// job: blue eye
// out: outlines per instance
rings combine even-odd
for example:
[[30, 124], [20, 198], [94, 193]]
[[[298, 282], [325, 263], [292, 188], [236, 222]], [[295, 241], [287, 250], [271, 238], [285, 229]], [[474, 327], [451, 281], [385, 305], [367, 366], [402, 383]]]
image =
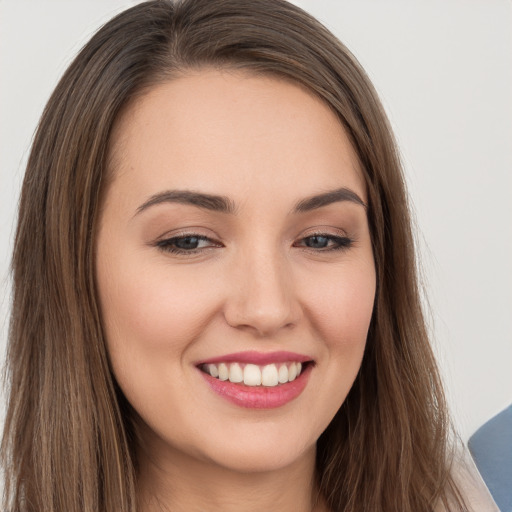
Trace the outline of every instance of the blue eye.
[[[155, 246], [165, 252], [180, 255], [192, 255], [216, 247], [221, 247], [220, 243], [214, 241], [206, 236], [194, 234], [188, 234], [169, 238], [156, 242]], [[293, 246], [320, 252], [324, 252], [348, 249], [354, 241], [347, 237], [318, 233], [301, 239]]]
[[179, 254], [193, 254], [207, 248], [220, 246], [206, 236], [191, 234], [189, 235], [178, 236], [158, 241], [155, 245], [162, 250], [167, 252]]
[[342, 250], [348, 248], [352, 245], [352, 241], [350, 238], [325, 234], [315, 234], [301, 239], [297, 245], [300, 247], [304, 247], [320, 251]]
[[182, 250], [193, 250], [198, 248], [200, 241], [201, 241], [199, 237], [195, 236], [189, 236], [187, 237], [179, 238], [174, 240], [174, 244], [176, 248], [178, 248]]
[[329, 242], [329, 238], [325, 236], [319, 235], [315, 235], [305, 239], [305, 244], [306, 246], [311, 248], [320, 249], [327, 248]]

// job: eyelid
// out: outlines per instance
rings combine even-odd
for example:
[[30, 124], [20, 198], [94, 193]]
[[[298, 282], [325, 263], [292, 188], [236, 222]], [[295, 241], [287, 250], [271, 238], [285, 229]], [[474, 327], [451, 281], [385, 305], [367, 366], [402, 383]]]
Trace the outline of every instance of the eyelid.
[[[315, 254], [346, 251], [352, 247], [355, 239], [344, 230], [333, 226], [314, 226], [304, 231], [294, 241], [293, 246], [307, 252]], [[305, 241], [314, 237], [321, 237], [327, 239], [327, 247], [312, 247], [306, 244]]]
[[[224, 245], [213, 236], [208, 236], [200, 232], [199, 228], [191, 228], [173, 232], [169, 232], [155, 240], [151, 245], [163, 252], [166, 253], [184, 257], [197, 255], [203, 253], [212, 249], [221, 247]], [[174, 246], [172, 245], [177, 241], [182, 240], [187, 238], [195, 238], [201, 241], [206, 241], [210, 244], [206, 247], [201, 247], [186, 249]]]
[[177, 238], [196, 237], [203, 239], [208, 239], [219, 243], [219, 237], [212, 230], [201, 227], [191, 226], [189, 227], [176, 229], [167, 231], [155, 238], [151, 244], [151, 245], [155, 245], [159, 242]]
[[347, 231], [337, 227], [331, 226], [314, 226], [303, 231], [300, 236], [302, 238], [306, 238], [310, 236], [321, 235], [327, 236], [327, 235], [331, 236], [348, 237]]
[[335, 247], [316, 248], [305, 245], [295, 243], [294, 246], [303, 248], [314, 251], [326, 251], [336, 249], [345, 249], [349, 247], [353, 244], [354, 240], [348, 237], [322, 233], [317, 233], [300, 238], [297, 242], [303, 242], [306, 240], [314, 238], [324, 238], [331, 242], [335, 241]]
[[[209, 251], [215, 248], [219, 248], [224, 246], [220, 241], [213, 237], [201, 233], [199, 228], [195, 229], [185, 229], [175, 232], [169, 232], [155, 240], [151, 245], [166, 253], [182, 256], [192, 256]], [[336, 227], [331, 226], [325, 227], [316, 226], [306, 230], [299, 236], [293, 242], [292, 246], [306, 251], [315, 253], [347, 250], [353, 245], [354, 239], [347, 235], [346, 231]], [[178, 241], [192, 237], [198, 241], [203, 241], [208, 242], [208, 246], [187, 248], [177, 246]], [[325, 247], [314, 247], [305, 242], [314, 237], [319, 237], [327, 239], [327, 243]]]

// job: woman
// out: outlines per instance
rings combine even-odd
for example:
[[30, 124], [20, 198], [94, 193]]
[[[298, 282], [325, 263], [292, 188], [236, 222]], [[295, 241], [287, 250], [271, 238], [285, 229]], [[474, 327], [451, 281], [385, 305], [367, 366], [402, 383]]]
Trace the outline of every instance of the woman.
[[282, 1], [196, 1], [173, 4], [165, 1], [140, 4], [115, 18], [95, 35], [70, 66], [48, 103], [35, 138], [23, 186], [14, 257], [14, 297], [9, 350], [11, 392], [3, 442], [7, 510], [89, 511], [218, 510], [465, 510], [464, 491], [452, 476], [448, 421], [441, 386], [426, 334], [419, 301], [409, 218], [400, 165], [390, 129], [372, 85], [353, 57], [329, 32], [300, 10]]

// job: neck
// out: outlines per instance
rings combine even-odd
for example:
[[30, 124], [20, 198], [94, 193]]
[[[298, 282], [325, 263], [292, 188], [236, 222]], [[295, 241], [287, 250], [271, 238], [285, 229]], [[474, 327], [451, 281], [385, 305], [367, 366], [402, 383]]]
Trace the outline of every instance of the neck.
[[316, 451], [314, 447], [291, 465], [270, 471], [241, 472], [220, 466], [211, 461], [199, 460], [184, 453], [166, 446], [162, 451], [161, 445], [159, 451], [139, 449], [139, 492], [141, 512], [193, 512], [206, 510], [210, 512], [260, 512], [264, 510], [278, 510], [282, 512], [327, 512], [324, 502], [317, 495], [314, 474]]

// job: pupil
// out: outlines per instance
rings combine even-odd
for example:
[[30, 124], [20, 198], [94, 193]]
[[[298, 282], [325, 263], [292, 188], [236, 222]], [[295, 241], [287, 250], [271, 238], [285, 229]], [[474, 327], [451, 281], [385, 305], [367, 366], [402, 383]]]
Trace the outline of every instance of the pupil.
[[180, 248], [181, 249], [196, 249], [198, 245], [199, 241], [199, 237], [187, 237], [176, 240], [176, 246]]
[[328, 242], [328, 238], [324, 236], [313, 236], [309, 237], [306, 244], [308, 247], [315, 248], [323, 248], [327, 247]]

